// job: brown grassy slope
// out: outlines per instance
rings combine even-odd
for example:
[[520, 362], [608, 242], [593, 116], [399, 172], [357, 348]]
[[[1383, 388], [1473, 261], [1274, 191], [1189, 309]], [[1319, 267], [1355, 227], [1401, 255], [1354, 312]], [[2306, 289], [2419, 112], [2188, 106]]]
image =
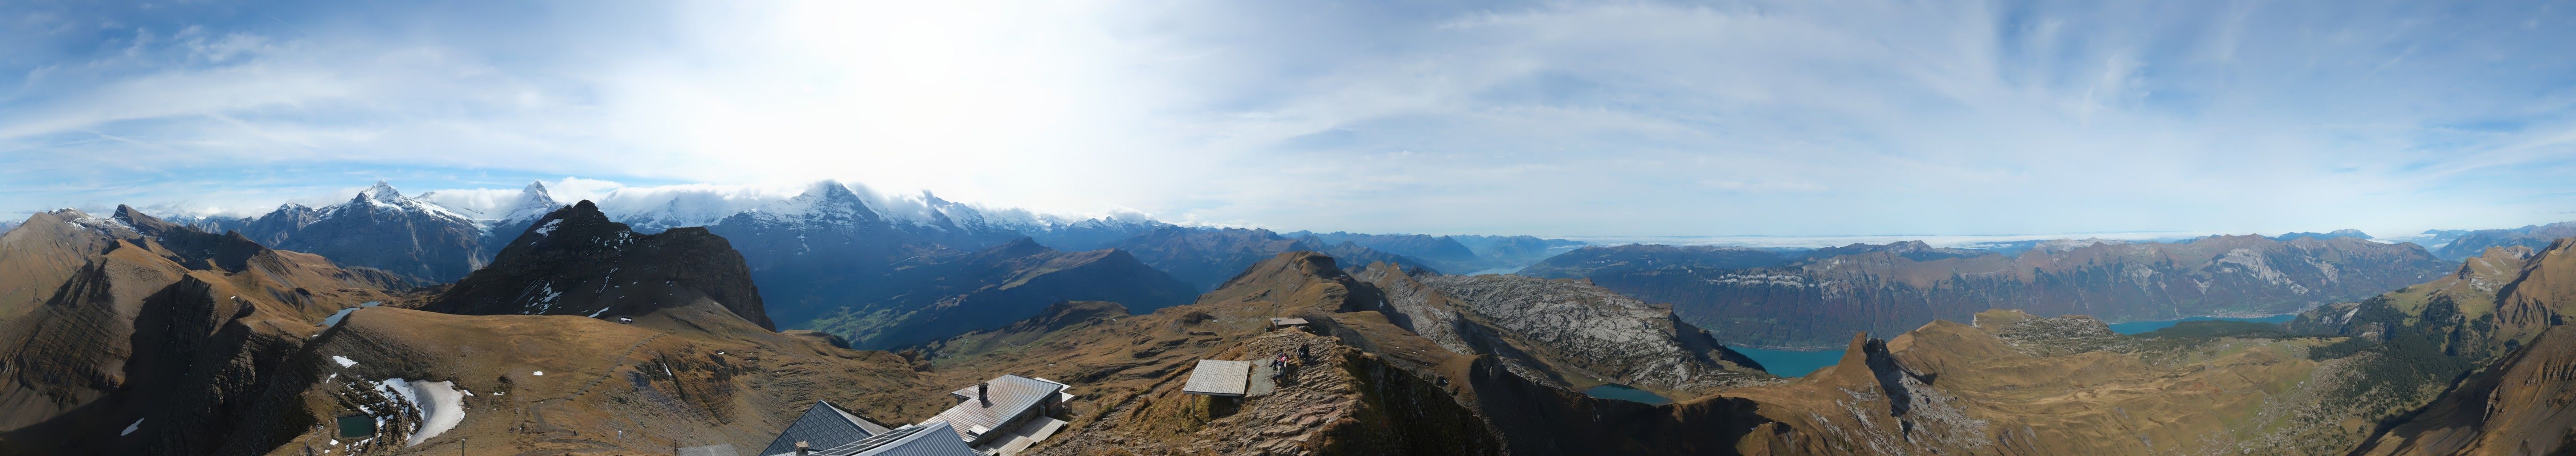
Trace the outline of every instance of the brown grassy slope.
[[1938, 321], [1884, 342], [1856, 335], [1842, 363], [1787, 384], [1730, 390], [1718, 396], [1756, 402], [1760, 416], [1779, 422], [1738, 448], [1754, 454], [2184, 454], [2214, 451], [2268, 454], [2306, 454], [2341, 451], [2367, 434], [2366, 422], [2336, 418], [2356, 414], [2326, 401], [2346, 374], [2337, 366], [2306, 359], [2306, 350], [2329, 341], [2315, 338], [2219, 338], [2158, 353], [2129, 350], [2052, 350], [2043, 345], [2093, 345], [2118, 338], [2089, 318], [2043, 319], [2007, 310], [1980, 313], [1977, 325]]
[[[1441, 378], [1462, 379], [1471, 362], [1391, 324], [1377, 311], [1352, 311], [1375, 303], [1375, 290], [1341, 272], [1330, 257], [1308, 252], [1289, 252], [1253, 266], [1194, 304], [1167, 308], [1150, 314], [1120, 317], [1104, 303], [1059, 305], [1037, 318], [996, 331], [972, 333], [925, 347], [938, 375], [965, 384], [1004, 372], [1067, 381], [1078, 396], [1067, 431], [1041, 446], [1040, 451], [1086, 454], [1108, 448], [1066, 442], [1115, 442], [1134, 454], [1197, 454], [1201, 451], [1243, 452], [1242, 446], [1218, 451], [1193, 434], [1218, 421], [1216, 433], [1257, 433], [1269, 439], [1214, 445], [1256, 445], [1283, 452], [1490, 454], [1500, 451], [1498, 435], [1468, 415], [1469, 409], [1438, 386]], [[1310, 369], [1319, 388], [1262, 405], [1257, 398], [1250, 408], [1264, 411], [1286, 403], [1318, 411], [1290, 415], [1330, 417], [1306, 422], [1293, 416], [1289, 423], [1221, 420], [1234, 412], [1210, 410], [1195, 397], [1176, 393], [1198, 359], [1264, 359], [1303, 343], [1317, 356], [1334, 359], [1331, 369]], [[1268, 332], [1269, 317], [1298, 316], [1312, 320], [1332, 338]], [[1288, 426], [1273, 434], [1243, 426]]]
[[[445, 381], [477, 395], [464, 398], [466, 417], [460, 426], [414, 446], [380, 443], [369, 448], [311, 429], [283, 429], [271, 454], [300, 454], [308, 448], [337, 450], [333, 454], [395, 454], [454, 451], [465, 445], [487, 454], [667, 454], [673, 443], [688, 446], [729, 443], [739, 447], [760, 447], [815, 400], [831, 400], [880, 422], [902, 424], [909, 415], [935, 414], [938, 398], [901, 395], [918, 388], [911, 364], [892, 353], [846, 350], [819, 340], [765, 332], [718, 306], [702, 303], [654, 311], [630, 325], [574, 316], [465, 316], [376, 307], [354, 312], [342, 326], [323, 335], [292, 364], [317, 381], [291, 392], [296, 399], [257, 418], [289, 423], [300, 417], [327, 417], [365, 408], [393, 423], [375, 437], [378, 442], [403, 442], [423, 415], [375, 387], [384, 380]], [[648, 321], [693, 321], [688, 327], [644, 323]], [[333, 357], [346, 357], [356, 364], [343, 367]]]
[[2563, 327], [2548, 327], [2523, 350], [2515, 352], [2468, 379], [2419, 414], [2357, 450], [2355, 454], [2382, 455], [2488, 455], [2559, 454], [2571, 448], [2567, 436], [2576, 434], [2576, 407], [2567, 406], [2576, 399], [2576, 376], [2570, 373], [2570, 365], [2576, 365], [2576, 332]]
[[[75, 268], [50, 260], [12, 264], [15, 280], [61, 277], [44, 303], [0, 322], [0, 355], [7, 358], [0, 379], [0, 449], [41, 452], [135, 451], [181, 454], [204, 453], [237, 423], [218, 417], [254, 404], [248, 393], [271, 354], [293, 350], [305, 334], [295, 334], [334, 309], [390, 298], [382, 289], [400, 282], [378, 271], [338, 267], [316, 256], [261, 248], [239, 237], [180, 231], [145, 236], [124, 224], [65, 210], [38, 216], [48, 223], [15, 230], [0, 238], [11, 259], [83, 258]], [[136, 419], [159, 418], [157, 424], [126, 438], [112, 438]], [[126, 220], [152, 231], [148, 216]], [[173, 250], [163, 243], [193, 247]]]

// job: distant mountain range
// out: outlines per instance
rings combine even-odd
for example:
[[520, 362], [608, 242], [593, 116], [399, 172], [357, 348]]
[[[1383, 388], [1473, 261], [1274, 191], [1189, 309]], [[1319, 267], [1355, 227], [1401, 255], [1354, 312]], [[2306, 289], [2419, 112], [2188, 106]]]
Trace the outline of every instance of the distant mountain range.
[[1671, 303], [1684, 319], [1713, 331], [1722, 342], [1771, 347], [1812, 347], [1836, 345], [1856, 332], [1894, 333], [1940, 319], [1960, 321], [1986, 309], [2021, 309], [2034, 313], [2087, 315], [2114, 322], [2220, 315], [2265, 315], [2295, 312], [2326, 303], [2354, 300], [2428, 280], [2456, 266], [2412, 244], [2385, 244], [2352, 237], [2298, 237], [2285, 241], [2259, 236], [2214, 236], [2173, 243], [2097, 243], [2060, 250], [2055, 245], [2010, 256], [1970, 250], [1932, 248], [1918, 242], [1850, 246], [1789, 253], [1743, 248], [1639, 245], [1583, 248], [1524, 269], [1523, 275], [1588, 279], [1601, 286], [1651, 302]]
[[2440, 243], [2434, 251], [2438, 257], [2457, 260], [2480, 255], [2490, 247], [2511, 247], [2542, 248], [2559, 238], [2576, 237], [2576, 222], [2558, 222], [2542, 225], [2529, 225], [2519, 228], [2503, 229], [2432, 231], [2427, 233], [2450, 238], [2445, 242]]
[[[1448, 237], [1335, 233], [1286, 236], [1260, 229], [1185, 227], [1131, 215], [1076, 219], [957, 203], [926, 194], [896, 203], [825, 180], [792, 197], [758, 202], [720, 195], [677, 193], [659, 199], [622, 198], [620, 205], [589, 208], [637, 237], [700, 225], [742, 255], [778, 327], [828, 330], [861, 347], [881, 348], [923, 342], [959, 332], [997, 327], [1066, 300], [1117, 301], [1138, 312], [1187, 302], [1258, 261], [1283, 252], [1317, 251], [1361, 262], [1388, 262], [1419, 271], [1476, 269], [1536, 260], [1530, 256], [1566, 246], [1571, 241], [1497, 237], [1476, 239], [1500, 256], [1487, 259]], [[319, 207], [288, 204], [259, 217], [183, 219], [177, 222], [208, 232], [238, 231], [256, 242], [324, 255], [344, 263], [386, 270], [417, 284], [453, 283], [483, 268], [548, 214], [565, 207], [542, 183], [530, 183], [514, 195], [473, 208], [451, 208], [435, 202], [449, 198], [433, 193], [408, 197], [383, 181], [342, 203]], [[1378, 245], [1427, 255], [1440, 261], [1368, 247]]]

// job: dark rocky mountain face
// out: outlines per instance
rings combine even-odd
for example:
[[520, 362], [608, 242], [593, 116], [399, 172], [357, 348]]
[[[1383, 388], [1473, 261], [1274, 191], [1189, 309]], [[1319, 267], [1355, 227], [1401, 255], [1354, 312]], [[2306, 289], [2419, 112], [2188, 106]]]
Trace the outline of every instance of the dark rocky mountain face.
[[2479, 255], [2490, 247], [2521, 247], [2537, 249], [2546, 247], [2559, 238], [2576, 237], [2576, 222], [2559, 222], [2543, 225], [2532, 225], [2510, 229], [2473, 230], [2458, 234], [2448, 242], [2441, 245], [2435, 252], [2436, 256], [2447, 259], [2460, 259]]
[[1420, 260], [1375, 250], [1348, 241], [1326, 245], [1321, 238], [1312, 236], [1302, 239], [1293, 239], [1262, 229], [1220, 228], [1196, 228], [1168, 226], [1123, 241], [1116, 248], [1130, 252], [1145, 263], [1202, 290], [1212, 289], [1255, 264], [1285, 252], [1312, 251], [1369, 262], [1382, 261], [1405, 266], [1412, 270], [1433, 270]]
[[[1687, 320], [1713, 331], [1721, 341], [1760, 346], [1816, 347], [1858, 331], [1894, 332], [1940, 319], [1961, 320], [1985, 309], [2023, 309], [2034, 313], [2091, 315], [2109, 321], [2160, 320], [2206, 315], [2262, 315], [2294, 312], [2326, 303], [2355, 300], [2433, 278], [2456, 267], [2411, 244], [2383, 244], [2355, 239], [2300, 239], [2284, 242], [2258, 236], [2219, 236], [2172, 244], [2098, 244], [2060, 252], [2033, 250], [2016, 257], [1992, 255], [1914, 260], [1903, 249], [1786, 261], [1744, 249], [1651, 247], [1582, 249], [1523, 272], [1587, 278], [1600, 286], [1651, 302], [1668, 302]], [[1740, 267], [1779, 260], [1778, 266]]]
[[742, 258], [725, 239], [711, 234], [702, 228], [677, 228], [651, 235], [638, 235], [623, 224], [612, 222], [591, 203], [584, 201], [541, 217], [501, 251], [492, 265], [474, 272], [423, 306], [422, 310], [461, 315], [576, 315], [593, 318], [643, 317], [690, 305], [709, 304], [764, 329], [774, 329]]
[[420, 283], [451, 282], [484, 265], [491, 254], [486, 251], [482, 229], [473, 219], [422, 200], [405, 197], [389, 185], [382, 182], [360, 193], [347, 202], [317, 209], [290, 204], [241, 226], [240, 231], [251, 240], [281, 249], [319, 254], [343, 263], [386, 270]]
[[803, 326], [847, 337], [854, 348], [881, 349], [927, 342], [971, 331], [996, 328], [1036, 314], [1048, 306], [1067, 301], [1112, 301], [1142, 312], [1190, 302], [1195, 292], [1186, 284], [1148, 266], [1123, 251], [1106, 249], [1086, 252], [1059, 252], [1025, 238], [972, 253], [940, 252], [903, 261], [884, 274], [852, 281], [846, 286], [825, 286], [828, 295], [803, 297], [807, 302], [846, 302], [838, 308], [800, 310], [822, 312], [781, 317], [812, 321]]

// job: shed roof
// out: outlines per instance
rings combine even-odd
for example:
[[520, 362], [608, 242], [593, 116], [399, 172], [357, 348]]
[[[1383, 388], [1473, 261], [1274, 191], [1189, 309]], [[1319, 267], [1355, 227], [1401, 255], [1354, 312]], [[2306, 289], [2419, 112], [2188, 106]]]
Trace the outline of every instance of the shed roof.
[[1221, 396], [1244, 396], [1252, 367], [1249, 361], [1200, 360], [1183, 388], [1183, 393]]
[[971, 441], [976, 438], [968, 433], [979, 426], [986, 433], [994, 432], [1012, 419], [1016, 418], [1067, 388], [1065, 384], [1008, 374], [988, 380], [990, 397], [984, 401], [975, 397], [976, 387], [971, 386], [952, 392], [952, 395], [966, 400], [925, 422], [944, 422], [951, 425], [961, 441]]
[[859, 417], [825, 401], [818, 401], [786, 429], [758, 454], [770, 455], [794, 452], [794, 443], [801, 441], [808, 442], [811, 448], [829, 448], [866, 439], [887, 432], [887, 428]]

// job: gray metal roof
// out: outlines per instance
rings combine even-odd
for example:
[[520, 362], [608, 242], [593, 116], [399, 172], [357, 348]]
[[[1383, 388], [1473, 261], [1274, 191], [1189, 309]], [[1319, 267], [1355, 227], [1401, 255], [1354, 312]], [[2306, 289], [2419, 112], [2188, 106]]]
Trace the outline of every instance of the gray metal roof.
[[1273, 326], [1301, 325], [1309, 324], [1309, 321], [1303, 318], [1291, 317], [1276, 317], [1270, 319]]
[[1183, 389], [1183, 393], [1222, 396], [1244, 396], [1252, 368], [1251, 362], [1246, 361], [1200, 360], [1192, 372]]
[[979, 454], [959, 440], [945, 438], [954, 435], [948, 423], [931, 422], [896, 428], [869, 438], [814, 452], [813, 456], [979, 456]]
[[817, 401], [809, 410], [784, 430], [758, 454], [769, 455], [793, 453], [796, 441], [808, 442], [810, 449], [830, 448], [859, 441], [888, 432], [887, 428], [859, 417], [824, 401]]
[[988, 381], [990, 400], [981, 400], [975, 397], [976, 387], [970, 386], [951, 393], [955, 396], [965, 398], [962, 402], [925, 422], [944, 422], [952, 425], [961, 441], [974, 441], [977, 437], [968, 433], [979, 426], [986, 433], [994, 432], [1013, 419], [1019, 417], [1062, 391], [1066, 385], [1014, 375], [1004, 375]]

